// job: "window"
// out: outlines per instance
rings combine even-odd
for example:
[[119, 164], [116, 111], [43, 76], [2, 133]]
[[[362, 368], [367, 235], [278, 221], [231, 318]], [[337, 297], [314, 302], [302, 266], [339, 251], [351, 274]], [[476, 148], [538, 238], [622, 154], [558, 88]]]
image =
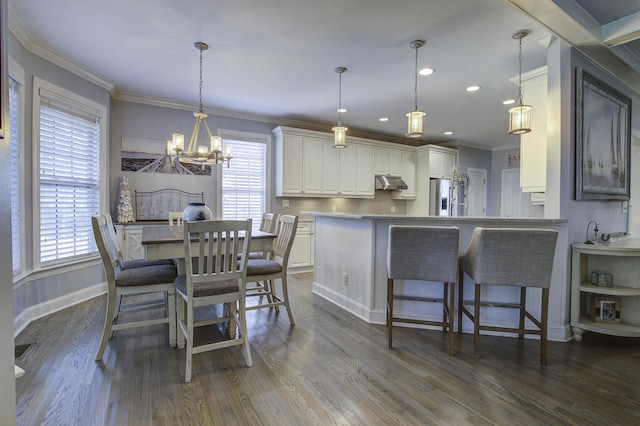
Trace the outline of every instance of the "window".
[[97, 253], [92, 231], [91, 216], [99, 214], [104, 191], [99, 182], [107, 183], [104, 177], [104, 158], [105, 132], [101, 122], [106, 115], [106, 108], [100, 105], [38, 79], [34, 79], [34, 110], [39, 112], [34, 118], [38, 125], [39, 142], [34, 152], [36, 195], [34, 212], [38, 212], [39, 233], [36, 239], [36, 258], [41, 266], [71, 261]]
[[253, 230], [259, 229], [262, 215], [267, 209], [268, 189], [268, 152], [270, 137], [265, 135], [258, 135], [242, 133], [233, 133], [222, 131], [223, 144], [232, 146], [233, 158], [228, 169], [226, 164], [222, 167], [221, 218], [228, 220], [253, 218]]
[[[23, 204], [21, 196], [24, 192], [21, 181], [21, 167], [22, 161], [21, 136], [22, 132], [21, 125], [21, 106], [22, 86], [19, 80], [23, 81], [23, 72], [17, 69], [9, 76], [9, 133], [10, 145], [11, 213], [12, 247], [12, 256], [13, 276], [16, 277], [22, 273], [24, 260], [22, 242], [22, 220]], [[14, 66], [12, 66], [10, 71], [14, 71]]]

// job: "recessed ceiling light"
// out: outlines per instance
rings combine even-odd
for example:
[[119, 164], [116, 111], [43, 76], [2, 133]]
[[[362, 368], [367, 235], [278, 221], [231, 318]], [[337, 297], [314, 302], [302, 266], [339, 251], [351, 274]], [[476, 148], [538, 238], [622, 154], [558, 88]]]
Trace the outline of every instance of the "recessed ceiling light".
[[446, 131], [445, 130], [444, 135], [452, 135], [453, 133], [453, 131]]
[[477, 85], [473, 85], [468, 87], [465, 89], [467, 92], [474, 92], [479, 90], [480, 88], [481, 87]]
[[338, 111], [336, 112], [343, 113], [344, 113], [348, 111], [346, 108], [340, 108], [336, 110]]
[[516, 102], [514, 99], [507, 99], [507, 100], [502, 101], [503, 105], [508, 105], [512, 104]]
[[424, 76], [430, 75], [434, 73], [435, 71], [435, 69], [427, 67], [422, 69], [418, 72], [419, 75]]
[[378, 119], [381, 122], [385, 122], [389, 121], [389, 118], [387, 117], [382, 117]]

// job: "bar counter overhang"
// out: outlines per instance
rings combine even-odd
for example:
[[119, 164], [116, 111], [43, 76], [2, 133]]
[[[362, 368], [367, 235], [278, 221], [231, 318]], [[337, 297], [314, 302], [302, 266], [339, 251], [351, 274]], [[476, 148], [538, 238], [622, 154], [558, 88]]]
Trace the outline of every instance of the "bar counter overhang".
[[[386, 291], [387, 283], [386, 256], [388, 237], [388, 227], [392, 225], [429, 226], [456, 226], [460, 228], [460, 251], [465, 252], [475, 227], [512, 228], [541, 228], [558, 230], [558, 237], [550, 290], [548, 339], [558, 341], [567, 341], [571, 339], [570, 320], [570, 244], [568, 236], [566, 219], [546, 219], [479, 217], [453, 217], [353, 214], [311, 212], [301, 212], [315, 216], [315, 255], [313, 292], [369, 323], [386, 324]], [[442, 317], [442, 306], [438, 304], [420, 304], [409, 301], [398, 301], [395, 310], [406, 317], [437, 320]], [[519, 318], [515, 310], [496, 307], [482, 309], [482, 323], [502, 326], [517, 326]], [[483, 287], [482, 298], [500, 302], [513, 302], [519, 299], [519, 291], [516, 287], [497, 286]], [[427, 297], [442, 297], [437, 286], [425, 286], [416, 281], [398, 280], [396, 290]], [[530, 289], [532, 296], [528, 297], [527, 306], [532, 312], [540, 312], [539, 289]], [[472, 299], [473, 289], [472, 280], [466, 278], [464, 300]], [[463, 333], [473, 333], [472, 323], [465, 319], [463, 323]], [[512, 334], [503, 334], [510, 337], [517, 336]]]

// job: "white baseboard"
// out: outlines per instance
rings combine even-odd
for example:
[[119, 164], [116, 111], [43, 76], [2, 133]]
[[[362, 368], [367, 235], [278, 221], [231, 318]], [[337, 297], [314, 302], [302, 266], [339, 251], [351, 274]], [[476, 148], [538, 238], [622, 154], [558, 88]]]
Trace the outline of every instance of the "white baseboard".
[[69, 294], [29, 307], [23, 311], [14, 318], [14, 337], [18, 336], [32, 321], [42, 318], [48, 315], [77, 304], [101, 295], [107, 293], [107, 283], [103, 282]]

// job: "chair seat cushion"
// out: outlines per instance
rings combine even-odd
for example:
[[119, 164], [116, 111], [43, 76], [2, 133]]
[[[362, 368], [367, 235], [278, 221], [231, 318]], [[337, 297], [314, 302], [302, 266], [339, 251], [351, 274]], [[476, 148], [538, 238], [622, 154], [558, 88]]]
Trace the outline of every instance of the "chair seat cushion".
[[136, 260], [125, 261], [121, 266], [121, 270], [126, 270], [136, 268], [151, 266], [166, 265], [170, 265], [175, 266], [176, 264], [175, 259], [164, 259], [154, 260], [134, 259]]
[[177, 276], [177, 271], [175, 265], [157, 265], [151, 266], [141, 267], [118, 271], [116, 272], [115, 277], [116, 286], [119, 287], [140, 286], [160, 284], [173, 282]]
[[247, 276], [257, 276], [277, 274], [282, 272], [282, 266], [277, 262], [272, 260], [262, 259], [249, 259], [247, 262]]
[[[194, 297], [201, 297], [239, 292], [238, 279], [229, 279], [231, 280], [208, 282], [194, 283]], [[187, 289], [186, 276], [180, 275], [174, 280], [174, 284], [177, 290], [183, 294], [187, 294]]]

